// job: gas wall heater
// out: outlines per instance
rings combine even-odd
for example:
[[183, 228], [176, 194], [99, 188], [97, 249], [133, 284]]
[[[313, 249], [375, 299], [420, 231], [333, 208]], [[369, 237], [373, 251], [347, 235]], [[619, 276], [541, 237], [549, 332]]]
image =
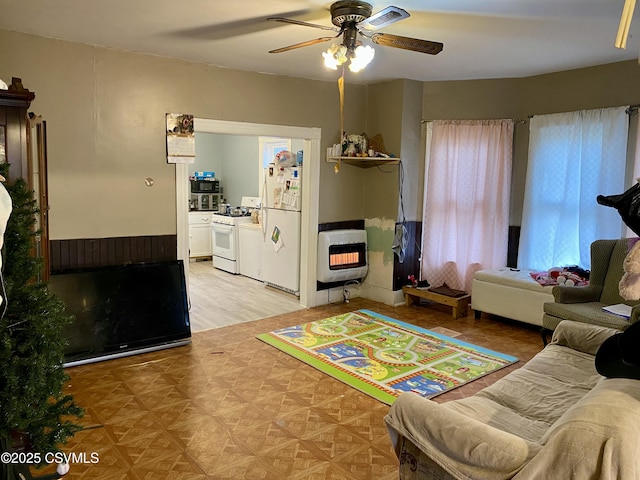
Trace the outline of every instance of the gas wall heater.
[[325, 283], [336, 282], [362, 278], [368, 271], [367, 253], [367, 239], [365, 230], [344, 229], [342, 230], [333, 230], [320, 232], [318, 238], [317, 281]]

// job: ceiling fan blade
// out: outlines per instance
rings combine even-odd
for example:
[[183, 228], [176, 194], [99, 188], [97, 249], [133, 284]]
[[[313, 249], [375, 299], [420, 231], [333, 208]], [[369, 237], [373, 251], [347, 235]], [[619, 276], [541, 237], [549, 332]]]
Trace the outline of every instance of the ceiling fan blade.
[[410, 15], [406, 10], [393, 6], [389, 6], [372, 15], [358, 24], [358, 28], [363, 28], [370, 31], [379, 29], [398, 21], [409, 17]]
[[[244, 35], [267, 31], [281, 27], [282, 26], [275, 23], [265, 22], [265, 16], [258, 16], [229, 22], [208, 24], [208, 25], [168, 32], [171, 35], [199, 40], [222, 40]], [[293, 16], [308, 15], [313, 11], [307, 10], [297, 10], [295, 11], [283, 12], [282, 16]]]
[[370, 36], [370, 38], [373, 42], [379, 45], [387, 46], [409, 50], [434, 55], [440, 53], [443, 49], [443, 43], [429, 41], [390, 34], [376, 33]]
[[316, 28], [333, 31], [338, 31], [338, 28], [332, 27], [301, 21], [283, 17], [270, 17], [266, 19], [269, 21], [276, 21], [286, 23]]
[[269, 51], [269, 53], [279, 53], [291, 50], [308, 46], [333, 40], [337, 37], [321, 37], [316, 39], [311, 40], [288, 46]]

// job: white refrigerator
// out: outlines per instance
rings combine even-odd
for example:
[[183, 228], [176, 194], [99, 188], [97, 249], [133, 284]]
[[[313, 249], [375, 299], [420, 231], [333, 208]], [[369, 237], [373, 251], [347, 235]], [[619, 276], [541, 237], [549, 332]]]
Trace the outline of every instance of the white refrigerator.
[[262, 210], [263, 252], [262, 265], [263, 281], [269, 285], [299, 296], [300, 286], [300, 259], [302, 167], [282, 167], [269, 165], [265, 170], [262, 197]]

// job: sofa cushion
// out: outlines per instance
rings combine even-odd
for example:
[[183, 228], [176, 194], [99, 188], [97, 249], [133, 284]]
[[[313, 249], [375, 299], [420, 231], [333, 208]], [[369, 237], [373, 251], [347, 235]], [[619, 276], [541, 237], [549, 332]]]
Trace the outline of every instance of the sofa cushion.
[[544, 312], [551, 316], [563, 319], [617, 329], [619, 330], [628, 327], [629, 323], [628, 319], [617, 315], [607, 313], [602, 311], [602, 307], [609, 305], [599, 302], [567, 303], [569, 304], [552, 302], [544, 303]]
[[490, 425], [498, 429], [521, 437], [531, 442], [541, 443], [544, 435], [565, 411], [591, 390], [600, 377], [596, 372], [592, 355], [558, 345], [551, 344], [525, 365], [511, 373], [505, 378], [487, 387], [471, 397], [445, 403], [446, 407]]
[[640, 381], [627, 379], [601, 379], [595, 387], [571, 408], [565, 412], [549, 430], [543, 439], [545, 445], [536, 456], [515, 478], [519, 480], [548, 478], [549, 472], [553, 472], [553, 478], [596, 478], [602, 480], [633, 479], [640, 478], [640, 463], [638, 459], [638, 438], [640, 438]]

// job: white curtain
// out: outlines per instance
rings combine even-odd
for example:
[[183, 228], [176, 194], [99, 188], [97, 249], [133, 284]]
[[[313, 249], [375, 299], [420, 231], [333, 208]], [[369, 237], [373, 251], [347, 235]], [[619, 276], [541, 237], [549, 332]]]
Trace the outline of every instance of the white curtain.
[[483, 120], [479, 121], [434, 121], [427, 124], [427, 134], [421, 277], [435, 287], [446, 283], [449, 287], [470, 291], [474, 271], [506, 265], [514, 120]]
[[[640, 181], [640, 126], [638, 120], [637, 108], [630, 112], [629, 123], [629, 133], [628, 150], [633, 166], [633, 170], [632, 177], [627, 179], [625, 185], [625, 189], [632, 186]], [[629, 228], [625, 226], [625, 230], [624, 237], [629, 238], [635, 237], [638, 235]]]
[[518, 259], [518, 268], [543, 271], [555, 266], [579, 265], [584, 268], [590, 268], [590, 245], [594, 240], [604, 238], [620, 238], [622, 234], [622, 222], [616, 210], [596, 204], [597, 194], [608, 195], [623, 193], [624, 186], [628, 129], [628, 118], [624, 107], [611, 108], [536, 116], [530, 120], [529, 154]]

